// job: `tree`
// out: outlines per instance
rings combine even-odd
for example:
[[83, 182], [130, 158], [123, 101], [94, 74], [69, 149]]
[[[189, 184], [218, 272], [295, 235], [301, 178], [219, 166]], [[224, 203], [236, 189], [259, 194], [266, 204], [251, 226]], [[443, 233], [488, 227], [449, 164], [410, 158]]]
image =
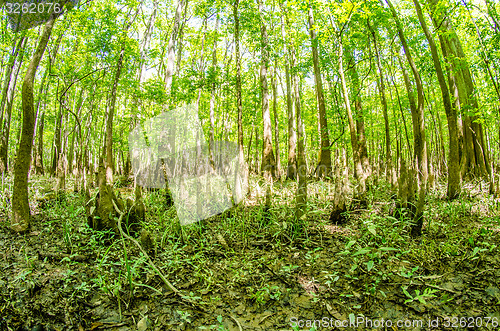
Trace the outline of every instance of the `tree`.
[[386, 0], [396, 24], [397, 31], [408, 63], [410, 65], [417, 90], [417, 103], [415, 103], [413, 90], [404, 66], [402, 66], [404, 76], [410, 102], [412, 117], [414, 140], [414, 158], [415, 170], [418, 175], [419, 183], [419, 187], [417, 204], [413, 219], [414, 223], [411, 233], [414, 236], [420, 236], [423, 223], [423, 212], [425, 204], [425, 199], [427, 191], [428, 170], [424, 116], [424, 92], [421, 78], [412, 56], [398, 15], [390, 0]]
[[316, 92], [319, 115], [320, 139], [320, 148], [319, 159], [317, 169], [317, 173], [318, 177], [331, 176], [331, 158], [329, 136], [324, 93], [320, 67], [319, 66], [318, 41], [316, 34], [314, 16], [311, 1], [309, 1], [308, 12], [309, 34], [310, 34], [314, 71]]
[[288, 139], [287, 143], [288, 149], [287, 172], [286, 178], [292, 180], [296, 179], [297, 166], [296, 153], [296, 128], [297, 130], [295, 116], [296, 118], [295, 108], [292, 100], [293, 90], [292, 92], [290, 73], [290, 60], [288, 48], [288, 42], [286, 33], [284, 16], [287, 14], [284, 11], [283, 4], [280, 4], [283, 15], [281, 15], [281, 33], [283, 44], [284, 60], [286, 87], [286, 102], [287, 108], [288, 130]]
[[377, 86], [379, 90], [380, 99], [382, 107], [384, 121], [385, 133], [385, 154], [386, 174], [386, 178], [392, 187], [395, 183], [395, 174], [392, 163], [391, 142], [389, 119], [388, 108], [386, 94], [386, 88], [384, 80], [384, 75], [383, 68], [381, 62], [379, 48], [377, 40], [376, 32], [373, 28], [370, 23], [370, 19], [368, 19], [368, 27], [372, 35], [373, 42], [375, 51], [375, 57], [376, 61], [378, 78], [377, 82]]
[[448, 123], [449, 143], [448, 172], [448, 182], [447, 195], [450, 200], [458, 197], [460, 190], [460, 167], [458, 139], [457, 114], [456, 108], [452, 105], [449, 91], [439, 57], [437, 47], [424, 19], [420, 5], [419, 0], [414, 0], [415, 7], [420, 24], [428, 41], [441, 92], [445, 111]]
[[428, 0], [435, 28], [440, 32], [441, 47], [446, 59], [450, 65], [450, 72], [456, 85], [458, 98], [457, 111], [461, 111], [462, 114], [464, 150], [462, 154], [461, 167], [461, 176], [480, 176], [491, 179], [490, 167], [488, 157], [488, 150], [484, 142], [484, 136], [483, 127], [479, 120], [477, 113], [479, 108], [476, 95], [469, 64], [465, 55], [460, 41], [448, 17], [441, 12], [447, 8], [440, 5], [438, 0]]
[[261, 53], [262, 57], [261, 61], [260, 70], [261, 99], [263, 123], [263, 145], [261, 167], [261, 171], [268, 180], [276, 177], [276, 164], [272, 144], [272, 131], [269, 101], [269, 91], [267, 79], [267, 74], [269, 66], [269, 44], [266, 25], [264, 19], [263, 7], [262, 0], [258, 0], [259, 15], [261, 35]]
[[25, 75], [22, 88], [22, 99], [23, 121], [21, 137], [20, 143], [18, 148], [16, 162], [14, 168], [14, 180], [12, 206], [12, 214], [10, 228], [17, 232], [23, 232], [28, 229], [30, 222], [30, 209], [28, 197], [28, 175], [31, 158], [32, 142], [34, 131], [34, 103], [33, 88], [35, 75], [46, 48], [49, 39], [56, 19], [52, 18], [45, 23], [43, 31], [34, 54], [33, 55]]
[[[2, 99], [0, 105], [0, 112], [2, 115], [3, 121], [0, 120], [1, 129], [0, 138], [0, 173], [4, 174], [8, 172], [8, 151], [11, 122], [12, 109], [14, 100], [14, 94], [19, 73], [23, 60], [25, 48], [27, 41], [27, 36], [21, 35], [16, 46], [15, 46], [8, 62], [4, 84], [4, 88], [2, 92]], [[5, 113], [4, 110], [4, 105], [5, 107]]]

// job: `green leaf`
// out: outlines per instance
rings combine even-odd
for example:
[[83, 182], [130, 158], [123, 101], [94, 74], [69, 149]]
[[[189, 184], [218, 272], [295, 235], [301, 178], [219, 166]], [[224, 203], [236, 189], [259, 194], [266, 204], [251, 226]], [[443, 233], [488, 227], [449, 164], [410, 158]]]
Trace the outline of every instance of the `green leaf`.
[[368, 247], [364, 247], [366, 248], [363, 248], [353, 254], [352, 256], [358, 256], [356, 255], [366, 254], [370, 252], [371, 250], [372, 249]]
[[367, 263], [367, 270], [370, 271], [374, 266], [374, 262], [375, 261], [371, 260]]
[[356, 243], [356, 241], [351, 241], [347, 243], [345, 249], [348, 249]]
[[389, 247], [380, 247], [379, 250], [384, 251], [398, 251], [400, 250], [395, 248]]

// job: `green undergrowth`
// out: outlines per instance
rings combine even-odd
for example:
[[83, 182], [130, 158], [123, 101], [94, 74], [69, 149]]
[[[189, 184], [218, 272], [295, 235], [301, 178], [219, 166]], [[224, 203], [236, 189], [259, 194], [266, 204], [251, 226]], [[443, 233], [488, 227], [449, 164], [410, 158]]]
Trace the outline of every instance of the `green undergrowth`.
[[[464, 195], [453, 201], [444, 200], [444, 187], [439, 185], [427, 196], [423, 234], [420, 238], [410, 238], [410, 221], [389, 216], [395, 204], [388, 184], [380, 183], [370, 188], [367, 208], [348, 211], [348, 224], [338, 226], [328, 221], [333, 193], [333, 183], [312, 180], [309, 184], [308, 213], [300, 220], [295, 220], [293, 199], [296, 189], [295, 182], [274, 183], [271, 209], [264, 211], [265, 196], [251, 193], [245, 202], [212, 218], [187, 226], [179, 226], [174, 207], [166, 207], [164, 190], [143, 193], [148, 217], [142, 227], [148, 231], [152, 240], [148, 253], [161, 272], [187, 297], [215, 313], [209, 317], [202, 318], [186, 307], [171, 312], [174, 320], [184, 327], [231, 328], [234, 311], [242, 310], [252, 314], [276, 314], [259, 322], [271, 328], [289, 327], [290, 313], [305, 317], [332, 316], [337, 319], [349, 319], [361, 315], [373, 318], [399, 318], [443, 316], [458, 316], [463, 313], [500, 318], [500, 292], [494, 279], [499, 279], [499, 257], [500, 211], [499, 203], [482, 191]], [[146, 297], [161, 301], [169, 291], [147, 262], [147, 257], [129, 242], [123, 242], [119, 235], [90, 229], [86, 224], [83, 198], [77, 193], [69, 192], [42, 208], [34, 203], [36, 230], [56, 238], [49, 250], [66, 254], [58, 260], [66, 269], [64, 281], [72, 298], [90, 301], [102, 294], [113, 303], [120, 317]], [[27, 283], [36, 275], [37, 266], [27, 250], [23, 261], [19, 263], [16, 277]], [[121, 188], [122, 197], [132, 195], [132, 188]], [[84, 274], [73, 272], [84, 265], [91, 268]], [[30, 191], [35, 196], [44, 196], [41, 188]], [[74, 256], [85, 256], [88, 262], [78, 261]], [[292, 307], [304, 307], [303, 300], [310, 311]]]

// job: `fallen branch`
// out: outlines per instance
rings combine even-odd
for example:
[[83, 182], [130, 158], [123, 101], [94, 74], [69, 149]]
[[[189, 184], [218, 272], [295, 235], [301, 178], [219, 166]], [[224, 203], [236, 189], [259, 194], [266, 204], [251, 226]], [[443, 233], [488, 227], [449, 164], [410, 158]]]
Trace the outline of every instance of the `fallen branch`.
[[[160, 271], [156, 266], [150, 257], [138, 241], [130, 236], [124, 232], [121, 226], [121, 222], [125, 213], [120, 210], [113, 199], [112, 201], [113, 205], [118, 214], [120, 215], [117, 222], [117, 226], [120, 233], [122, 237], [127, 239], [133, 242], [137, 246], [147, 259], [147, 261], [150, 266], [159, 276], [162, 280], [172, 292], [184, 301], [204, 311], [206, 310], [201, 307], [195, 302], [191, 300], [185, 296], [176, 288], [168, 280]], [[130, 208], [132, 209], [135, 204]]]
[[242, 331], [242, 327], [238, 320], [233, 316], [231, 315], [229, 315], [236, 323], [239, 329], [239, 331]]

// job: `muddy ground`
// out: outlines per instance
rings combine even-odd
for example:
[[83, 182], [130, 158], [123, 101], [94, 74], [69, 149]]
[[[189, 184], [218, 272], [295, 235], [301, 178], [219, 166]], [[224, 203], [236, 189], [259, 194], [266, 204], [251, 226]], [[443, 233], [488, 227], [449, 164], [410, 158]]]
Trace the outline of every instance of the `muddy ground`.
[[[299, 234], [289, 228], [294, 226], [290, 218], [290, 197], [277, 195], [268, 220], [258, 203], [249, 203], [209, 220], [178, 231], [172, 224], [172, 210], [162, 205], [162, 194], [149, 193], [147, 225], [152, 241], [146, 249], [161, 273], [180, 291], [181, 295], [173, 293], [148, 263], [146, 257], [130, 242], [121, 240], [119, 236], [92, 230], [86, 225], [82, 197], [76, 193], [67, 193], [64, 198], [41, 205], [34, 198], [32, 226], [26, 234], [20, 235], [9, 231], [6, 208], [0, 215], [0, 330], [292, 330], [371, 329], [372, 325], [384, 330], [428, 330], [430, 322], [435, 329], [500, 329], [500, 258], [499, 251], [500, 223], [498, 202], [480, 191], [452, 203], [442, 200], [443, 193], [436, 189], [427, 206], [423, 236], [418, 239], [409, 238], [407, 223], [388, 216], [393, 205], [388, 195], [372, 195], [368, 209], [350, 211], [348, 224], [340, 226], [328, 222], [328, 199], [313, 190], [309, 198], [311, 210]], [[125, 195], [132, 189], [121, 189]]]

